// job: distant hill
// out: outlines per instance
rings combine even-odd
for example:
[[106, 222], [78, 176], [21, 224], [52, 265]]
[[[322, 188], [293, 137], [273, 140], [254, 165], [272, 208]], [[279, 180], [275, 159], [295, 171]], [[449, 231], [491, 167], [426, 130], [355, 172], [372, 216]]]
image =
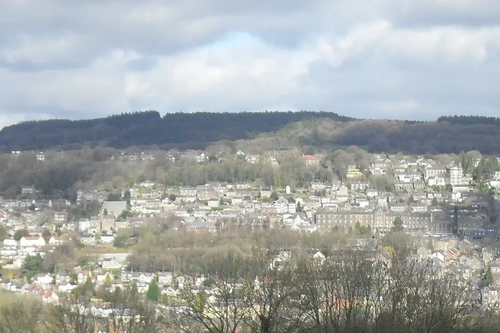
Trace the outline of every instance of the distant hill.
[[5, 151], [20, 150], [40, 150], [52, 148], [63, 149], [77, 148], [83, 145], [93, 146], [97, 145], [124, 148], [132, 146], [143, 146], [160, 145], [183, 146], [189, 148], [203, 148], [212, 141], [247, 139], [258, 133], [276, 131], [288, 124], [314, 118], [327, 118], [342, 122], [354, 119], [329, 112], [254, 112], [232, 113], [169, 113], [162, 117], [157, 111], [145, 111], [111, 116], [106, 118], [73, 121], [60, 119], [24, 122], [3, 128], [0, 132], [0, 149]]
[[478, 150], [486, 154], [500, 153], [500, 119], [491, 117], [463, 116], [441, 117], [436, 121], [427, 122], [355, 119], [329, 112], [254, 112], [232, 113], [171, 113], [161, 116], [157, 111], [145, 111], [87, 120], [64, 120], [60, 119], [24, 122], [3, 128], [0, 132], [0, 149], [4, 151], [20, 150], [77, 149], [84, 145], [95, 146], [107, 146], [121, 149], [133, 146], [145, 147], [157, 145], [163, 148], [202, 149], [215, 141], [249, 139], [260, 136], [279, 137], [294, 145], [328, 146], [326, 147], [356, 145], [373, 152], [399, 152], [420, 154], [429, 153], [458, 153], [462, 151]]

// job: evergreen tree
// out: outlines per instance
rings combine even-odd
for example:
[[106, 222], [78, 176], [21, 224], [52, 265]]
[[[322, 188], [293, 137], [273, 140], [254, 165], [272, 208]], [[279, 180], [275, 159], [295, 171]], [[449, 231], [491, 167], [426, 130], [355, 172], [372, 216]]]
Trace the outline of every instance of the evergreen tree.
[[106, 286], [110, 286], [111, 284], [111, 275], [109, 274], [107, 274], [105, 280], [104, 285]]
[[158, 302], [160, 297], [160, 290], [158, 285], [155, 279], [152, 279], [152, 280], [149, 285], [146, 295], [146, 298], [151, 301], [156, 302]]
[[87, 277], [87, 280], [85, 281], [84, 288], [85, 294], [89, 297], [94, 296], [95, 294], [95, 290], [94, 285], [90, 277]]
[[404, 222], [403, 221], [399, 216], [394, 219], [393, 224], [392, 230], [395, 231], [400, 232], [398, 231], [403, 231], [404, 228], [403, 227]]

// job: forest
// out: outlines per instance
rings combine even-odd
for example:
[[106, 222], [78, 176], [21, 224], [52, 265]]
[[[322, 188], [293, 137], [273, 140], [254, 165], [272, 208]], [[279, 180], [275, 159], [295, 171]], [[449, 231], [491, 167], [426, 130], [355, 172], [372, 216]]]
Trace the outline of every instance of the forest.
[[6, 151], [19, 150], [44, 150], [51, 149], [70, 150], [79, 149], [86, 145], [92, 147], [99, 146], [123, 149], [131, 146], [188, 149], [204, 149], [211, 144], [222, 141], [248, 140], [263, 138], [286, 141], [288, 146], [311, 146], [332, 147], [357, 145], [370, 152], [419, 154], [458, 153], [465, 151], [477, 150], [484, 154], [493, 154], [500, 153], [500, 148], [497, 144], [500, 138], [500, 119], [492, 117], [464, 116], [438, 117], [437, 121], [422, 122], [412, 121], [356, 119], [329, 112], [267, 112], [219, 113], [169, 113], [163, 116], [155, 111], [145, 111], [111, 116], [104, 118], [74, 121], [61, 119], [24, 122], [3, 128], [0, 132], [0, 150]]
[[51, 148], [67, 150], [79, 148], [83, 145], [97, 146], [98, 145], [116, 148], [124, 148], [132, 146], [140, 146], [163, 145], [167, 147], [204, 148], [208, 143], [225, 140], [249, 139], [256, 133], [269, 132], [278, 130], [288, 124], [312, 118], [327, 118], [339, 121], [347, 121], [353, 119], [328, 112], [254, 112], [232, 113], [169, 113], [162, 117], [157, 111], [146, 111], [116, 115], [104, 118], [72, 121], [59, 119], [40, 121], [30, 121], [6, 127], [0, 131], [0, 148], [5, 151], [20, 150], [42, 150]]

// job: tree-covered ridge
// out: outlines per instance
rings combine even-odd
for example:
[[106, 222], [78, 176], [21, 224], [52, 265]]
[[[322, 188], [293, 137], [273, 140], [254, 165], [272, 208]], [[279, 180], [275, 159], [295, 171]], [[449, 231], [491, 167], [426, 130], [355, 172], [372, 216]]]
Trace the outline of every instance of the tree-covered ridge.
[[447, 122], [452, 124], [473, 125], [481, 124], [488, 125], [493, 125], [500, 126], [500, 118], [496, 117], [474, 116], [458, 116], [442, 116], [438, 118], [438, 122]]
[[61, 119], [23, 122], [19, 124], [6, 127], [0, 131], [0, 147], [4, 150], [30, 150], [54, 148], [66, 149], [77, 148], [83, 144], [102, 145], [118, 148], [125, 148], [131, 146], [163, 145], [167, 144], [178, 145], [186, 144], [191, 148], [203, 148], [208, 143], [223, 140], [234, 140], [251, 138], [255, 133], [270, 132], [278, 130], [288, 124], [314, 118], [327, 118], [342, 122], [354, 119], [329, 112], [267, 112], [217, 113], [200, 112], [196, 113], [169, 113], [162, 117], [157, 111], [147, 111], [145, 112], [126, 113], [103, 118], [71, 121]]
[[388, 153], [427, 154], [454, 153], [458, 154], [462, 151], [477, 150], [485, 154], [500, 154], [500, 127], [493, 124], [481, 123], [470, 117], [471, 121], [454, 122], [444, 121], [412, 122], [393, 120], [355, 120], [347, 122], [339, 122], [327, 119], [314, 126], [306, 126], [302, 123], [294, 124], [292, 130], [291, 124], [278, 132], [260, 136], [268, 139], [273, 138], [282, 142], [288, 142], [289, 146], [316, 146], [329, 147], [333, 146], [344, 147], [355, 145], [361, 147], [370, 152], [377, 153], [383, 152]]
[[42, 121], [32, 121], [6, 127], [0, 131], [0, 150], [7, 151], [18, 150], [79, 149], [83, 146], [104, 146], [122, 149], [127, 147], [138, 146], [146, 147], [155, 145], [161, 148], [204, 149], [213, 142], [256, 139], [255, 144], [264, 145], [271, 149], [278, 149], [302, 146], [345, 147], [355, 145], [372, 152], [420, 154], [457, 153], [464, 151], [477, 150], [485, 154], [500, 154], [500, 119], [491, 117], [463, 116], [441, 117], [436, 121], [422, 122], [412, 121], [355, 119], [328, 112], [290, 112], [194, 113], [171, 113], [161, 116], [157, 111], [146, 111], [116, 115], [104, 118], [74, 121], [61, 119]]

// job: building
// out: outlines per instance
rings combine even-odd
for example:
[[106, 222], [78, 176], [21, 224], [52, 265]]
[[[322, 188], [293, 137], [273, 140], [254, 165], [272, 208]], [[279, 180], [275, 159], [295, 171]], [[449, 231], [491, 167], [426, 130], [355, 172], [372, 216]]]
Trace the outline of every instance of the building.
[[36, 190], [34, 186], [23, 186], [21, 190], [21, 193], [24, 194], [35, 194], [36, 192]]
[[463, 184], [463, 170], [461, 166], [453, 166], [452, 169], [451, 167], [449, 172], [450, 178], [450, 183], [453, 187], [454, 186]]
[[323, 211], [319, 211], [315, 216], [315, 222], [319, 231], [327, 231], [336, 228], [344, 230], [353, 229], [358, 222], [360, 226], [372, 226], [374, 222], [374, 216], [373, 212], [344, 211], [334, 212]]
[[424, 172], [424, 176], [426, 180], [433, 176], [445, 176], [446, 174], [446, 168], [442, 166], [436, 165], [432, 166], [429, 166], [425, 168]]
[[67, 222], [68, 220], [68, 212], [64, 211], [59, 211], [54, 213], [54, 219], [56, 223], [59, 222]]

